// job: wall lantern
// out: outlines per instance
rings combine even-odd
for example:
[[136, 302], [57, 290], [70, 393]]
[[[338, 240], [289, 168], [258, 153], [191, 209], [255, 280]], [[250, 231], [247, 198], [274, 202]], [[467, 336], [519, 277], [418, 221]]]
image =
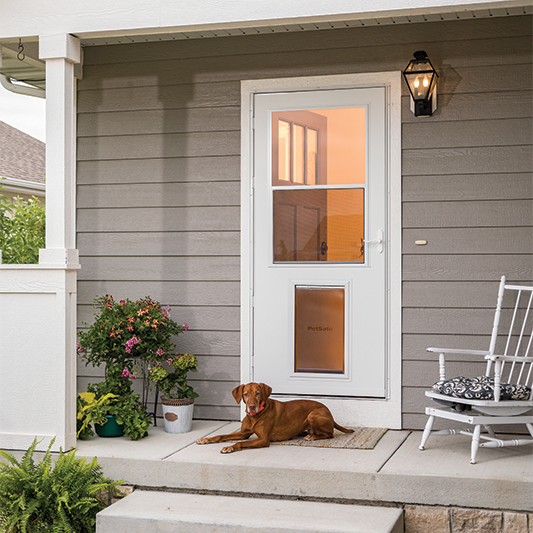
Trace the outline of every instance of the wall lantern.
[[426, 51], [418, 51], [414, 53], [414, 57], [403, 72], [404, 77], [407, 83], [411, 96], [410, 110], [418, 117], [424, 117], [431, 116], [437, 108], [437, 83], [438, 75], [427, 56]]

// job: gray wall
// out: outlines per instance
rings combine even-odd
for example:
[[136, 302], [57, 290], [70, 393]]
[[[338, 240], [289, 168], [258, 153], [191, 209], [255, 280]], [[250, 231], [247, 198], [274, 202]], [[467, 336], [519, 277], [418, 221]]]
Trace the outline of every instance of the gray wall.
[[[321, 31], [93, 47], [85, 48], [84, 78], [78, 85], [78, 244], [82, 265], [78, 285], [79, 321], [92, 321], [92, 297], [109, 292], [117, 298], [150, 296], [172, 307], [174, 319], [190, 323], [191, 331], [179, 337], [179, 352], [190, 351], [198, 356], [201, 366], [194, 383], [200, 395], [194, 415], [199, 418], [237, 419], [239, 412], [230, 393], [239, 380], [240, 79], [402, 70], [417, 49], [425, 49], [440, 74], [439, 109], [431, 119], [416, 119], [409, 111], [406, 85], [402, 99], [403, 193], [403, 374], [404, 428], [420, 428], [423, 423], [424, 389], [437, 379], [435, 357], [426, 354], [425, 347], [435, 345], [486, 348], [498, 279], [503, 272], [513, 281], [533, 280], [531, 16]], [[452, 373], [483, 372], [479, 365], [456, 361]], [[79, 366], [79, 389], [93, 379], [92, 370]], [[428, 246], [414, 246], [417, 239], [428, 240]]]

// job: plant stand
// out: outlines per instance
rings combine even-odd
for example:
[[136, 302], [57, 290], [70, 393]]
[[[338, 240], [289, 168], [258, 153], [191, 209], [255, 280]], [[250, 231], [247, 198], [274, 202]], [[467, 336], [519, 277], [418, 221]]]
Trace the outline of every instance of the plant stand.
[[161, 399], [162, 405], [165, 431], [169, 433], [186, 433], [192, 430], [192, 422], [194, 403], [194, 398], [178, 399], [171, 399], [163, 397]]

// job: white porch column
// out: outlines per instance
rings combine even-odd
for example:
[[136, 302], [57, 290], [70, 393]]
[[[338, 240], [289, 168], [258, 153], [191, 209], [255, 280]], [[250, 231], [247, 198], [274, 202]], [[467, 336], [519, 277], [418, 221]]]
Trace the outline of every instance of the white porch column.
[[0, 265], [0, 449], [25, 450], [36, 437], [42, 441], [37, 449], [45, 449], [52, 438], [56, 438], [53, 450], [68, 449], [76, 445], [76, 271], [79, 267], [75, 239], [75, 93], [74, 65], [80, 61], [80, 46], [77, 38], [64, 34], [40, 37], [40, 57], [46, 60], [46, 119], [47, 123], [46, 156], [46, 248], [40, 251], [39, 265]]
[[74, 64], [80, 63], [81, 47], [78, 39], [67, 34], [48, 36], [41, 36], [39, 41], [40, 58], [46, 60], [46, 187], [47, 191], [46, 214], [46, 248], [40, 255], [40, 264], [57, 264], [66, 265], [70, 262], [78, 263], [75, 247], [75, 115], [75, 91]]

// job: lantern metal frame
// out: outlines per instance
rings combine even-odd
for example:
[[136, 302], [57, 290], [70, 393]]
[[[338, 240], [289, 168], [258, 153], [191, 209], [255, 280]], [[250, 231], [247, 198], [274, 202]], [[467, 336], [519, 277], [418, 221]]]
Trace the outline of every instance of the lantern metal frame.
[[[407, 84], [410, 94], [410, 110], [418, 117], [429, 117], [437, 110], [437, 81], [439, 77], [435, 69], [428, 58], [426, 51], [418, 51], [414, 53], [414, 59], [409, 62], [403, 73], [404, 78]], [[429, 81], [423, 85], [423, 90], [419, 90], [415, 93], [414, 87], [417, 80], [420, 76], [424, 76], [425, 80]]]

